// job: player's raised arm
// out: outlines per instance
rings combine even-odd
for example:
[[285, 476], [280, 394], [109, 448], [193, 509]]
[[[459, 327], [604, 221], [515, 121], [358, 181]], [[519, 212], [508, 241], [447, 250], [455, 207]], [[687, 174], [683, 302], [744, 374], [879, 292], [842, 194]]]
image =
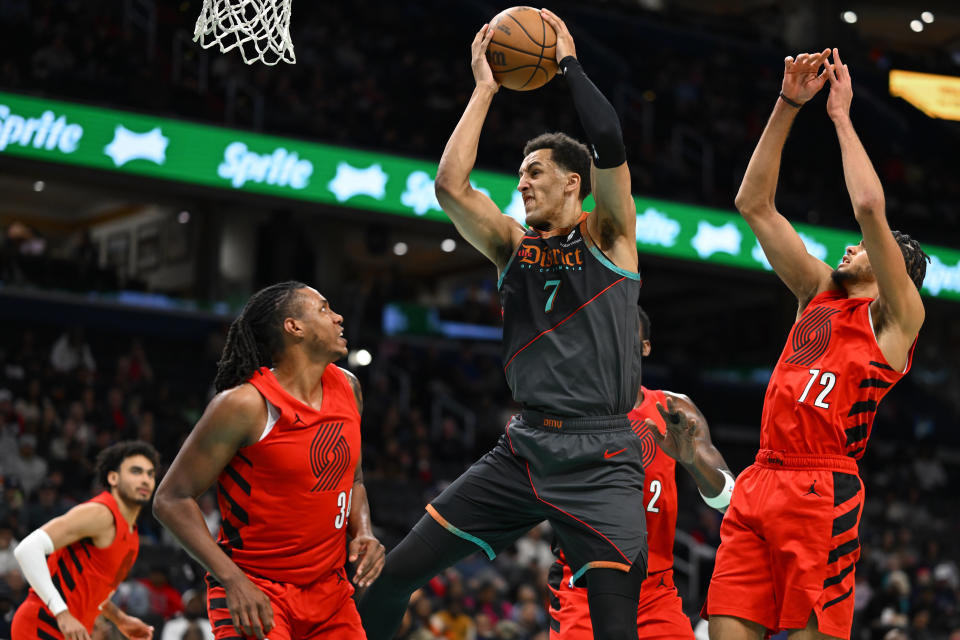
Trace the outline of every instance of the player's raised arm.
[[[898, 352], [897, 360], [904, 359], [923, 322], [925, 314], [919, 291], [920, 284], [913, 281], [907, 269], [902, 251], [888, 224], [885, 212], [885, 198], [879, 178], [852, 124], [849, 113], [853, 94], [851, 78], [847, 66], [842, 63], [837, 49], [833, 49], [833, 61], [825, 63], [831, 86], [826, 108], [835, 126], [841, 149], [845, 182], [862, 235], [879, 290], [876, 310], [896, 328], [899, 335], [889, 337], [891, 351]], [[881, 332], [878, 337], [885, 354], [884, 337]]]
[[559, 67], [570, 89], [576, 110], [591, 146], [593, 161], [591, 173], [591, 185], [596, 207], [587, 224], [595, 242], [605, 251], [613, 250], [618, 266], [636, 270], [636, 208], [632, 197], [630, 176], [619, 118], [612, 105], [587, 76], [578, 60], [573, 39], [565, 24], [557, 15], [543, 8], [541, 14], [557, 33], [556, 57]]
[[801, 106], [815, 95], [826, 82], [826, 72], [816, 74], [829, 53], [829, 49], [814, 54], [799, 54], [796, 59], [790, 56], [785, 59], [781, 93], [749, 163], [735, 201], [736, 207], [756, 235], [765, 254], [775, 272], [800, 301], [802, 308], [815, 295], [830, 286], [830, 267], [808, 253], [800, 237], [787, 220], [775, 209], [775, 198], [783, 147], [794, 119]]
[[481, 129], [494, 96], [499, 88], [485, 55], [487, 47], [493, 36], [493, 29], [486, 24], [477, 34], [471, 46], [471, 63], [476, 85], [466, 108], [444, 149], [439, 165], [435, 182], [436, 195], [441, 206], [463, 237], [496, 265], [498, 271], [503, 269], [524, 232], [521, 225], [501, 212], [491, 199], [471, 186], [469, 177], [475, 163]]
[[267, 419], [265, 402], [253, 385], [245, 384], [220, 393], [213, 399], [186, 440], [156, 492], [153, 509], [156, 517], [177, 539], [184, 548], [225, 587], [227, 602], [235, 628], [260, 639], [273, 627], [273, 614], [269, 599], [251, 583], [241, 570], [218, 546], [208, 531], [196, 498], [209, 488], [241, 447], [257, 440]]
[[688, 396], [664, 391], [668, 407], [664, 407], [658, 402], [656, 406], [666, 425], [666, 432], [662, 435], [653, 421], [647, 418], [646, 425], [663, 451], [682, 464], [695, 480], [701, 495], [708, 505], [724, 513], [729, 504], [735, 480], [722, 455], [713, 444], [706, 419]]

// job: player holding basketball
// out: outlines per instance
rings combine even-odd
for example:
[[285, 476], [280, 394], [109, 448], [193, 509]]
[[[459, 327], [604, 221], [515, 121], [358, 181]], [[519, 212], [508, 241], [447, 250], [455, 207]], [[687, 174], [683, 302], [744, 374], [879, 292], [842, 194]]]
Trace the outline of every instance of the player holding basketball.
[[14, 553], [23, 574], [31, 588], [28, 596], [18, 609], [13, 619], [11, 634], [13, 640], [89, 640], [97, 616], [101, 614], [114, 623], [126, 638], [150, 640], [154, 629], [137, 618], [124, 613], [108, 599], [126, 577], [138, 554], [139, 542], [136, 521], [143, 506], [148, 503], [155, 487], [155, 472], [160, 457], [152, 445], [139, 441], [126, 441], [115, 444], [100, 452], [96, 464], [99, 480], [107, 490], [36, 529], [20, 542]]
[[[510, 421], [498, 444], [433, 501], [413, 530], [388, 556], [383, 575], [361, 600], [361, 613], [369, 639], [388, 640], [397, 628], [412, 592], [446, 567], [481, 548], [490, 558], [543, 519], [550, 521], [573, 572], [572, 579], [586, 585], [594, 632], [599, 639], [637, 639], [636, 610], [647, 561], [643, 507], [643, 468], [640, 441], [627, 418], [640, 384], [640, 347], [636, 306], [640, 286], [635, 233], [636, 215], [618, 116], [612, 106], [589, 80], [577, 60], [572, 37], [562, 21], [545, 9], [540, 14], [557, 31], [557, 58], [593, 150], [593, 167], [587, 147], [563, 134], [545, 134], [526, 143], [517, 186], [523, 198], [529, 230], [501, 212], [489, 198], [469, 185], [482, 126], [498, 87], [484, 54], [495, 33], [485, 24], [472, 43], [472, 65], [476, 88], [440, 159], [436, 183], [437, 198], [463, 237], [497, 266], [504, 322], [503, 361], [507, 382], [523, 410]], [[588, 216], [581, 205], [593, 186], [596, 208]]]
[[[673, 582], [673, 552], [677, 515], [676, 461], [680, 462], [695, 480], [706, 503], [722, 512], [727, 508], [735, 482], [722, 456], [712, 443], [707, 422], [689, 397], [667, 391], [651, 390], [641, 386], [629, 416], [633, 430], [642, 441], [642, 460], [645, 470], [645, 507], [649, 549], [649, 575], [642, 585], [636, 618], [639, 638], [643, 640], [694, 640], [693, 630]], [[551, 640], [589, 640], [594, 637], [588, 609], [587, 595], [584, 589], [570, 586], [571, 569], [562, 556], [551, 568], [548, 582], [552, 597], [549, 610]], [[645, 312], [638, 307], [643, 357], [650, 354], [650, 322]]]
[[[254, 293], [230, 328], [215, 382], [217, 393], [181, 449], [158, 490], [154, 510], [158, 519], [174, 534], [189, 553], [208, 569], [208, 613], [217, 638], [255, 637], [288, 640], [307, 638], [364, 638], [345, 568], [349, 535], [349, 561], [358, 563], [354, 581], [363, 588], [376, 578], [383, 565], [383, 547], [372, 534], [369, 509], [361, 471], [360, 424], [363, 397], [356, 377], [332, 363], [348, 354], [340, 317], [317, 291], [300, 282], [283, 282]], [[216, 481], [222, 526], [216, 543], [210, 536], [195, 499]]]
[[[774, 270], [799, 300], [797, 319], [769, 382], [763, 407], [760, 449], [755, 463], [739, 476], [731, 504], [722, 524], [720, 546], [706, 605], [711, 639], [762, 638], [767, 630], [788, 629], [790, 639], [850, 636], [854, 604], [854, 566], [859, 556], [858, 529], [864, 497], [856, 460], [863, 456], [878, 402], [909, 369], [924, 310], [919, 292], [926, 270], [926, 255], [916, 241], [888, 227], [881, 184], [848, 116], [852, 95], [851, 78], [836, 49], [816, 53], [786, 58], [781, 94], [748, 166], [735, 203], [757, 237]], [[863, 237], [862, 243], [849, 247], [835, 270], [810, 255], [788, 221], [775, 210], [774, 201], [782, 148], [797, 111], [830, 80], [827, 108], [839, 138], [846, 184]]]

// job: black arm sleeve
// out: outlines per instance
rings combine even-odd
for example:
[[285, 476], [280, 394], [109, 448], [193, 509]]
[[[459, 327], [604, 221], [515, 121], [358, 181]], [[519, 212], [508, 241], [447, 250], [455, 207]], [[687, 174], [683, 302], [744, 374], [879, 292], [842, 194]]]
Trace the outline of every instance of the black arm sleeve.
[[619, 118], [612, 105], [590, 80], [575, 57], [567, 56], [558, 64], [570, 88], [573, 98], [574, 104], [592, 147], [594, 163], [600, 169], [617, 167], [627, 160]]

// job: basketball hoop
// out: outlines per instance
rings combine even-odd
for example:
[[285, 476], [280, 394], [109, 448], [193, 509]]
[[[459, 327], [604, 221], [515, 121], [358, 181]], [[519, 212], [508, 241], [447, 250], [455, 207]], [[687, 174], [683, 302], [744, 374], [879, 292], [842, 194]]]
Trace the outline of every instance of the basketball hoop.
[[283, 62], [294, 64], [296, 60], [289, 29], [291, 12], [291, 0], [204, 0], [202, 10], [195, 26], [194, 41], [200, 43], [204, 49], [219, 44], [220, 51], [224, 53], [239, 47], [245, 63], [249, 65], [258, 61], [271, 66]]

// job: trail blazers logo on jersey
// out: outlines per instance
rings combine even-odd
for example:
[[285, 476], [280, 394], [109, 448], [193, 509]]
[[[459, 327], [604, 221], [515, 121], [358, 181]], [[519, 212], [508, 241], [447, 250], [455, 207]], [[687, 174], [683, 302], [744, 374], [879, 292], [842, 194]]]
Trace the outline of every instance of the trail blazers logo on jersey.
[[794, 352], [785, 362], [802, 366], [808, 366], [817, 361], [827, 350], [831, 337], [831, 316], [838, 314], [839, 310], [821, 306], [816, 308], [800, 320], [794, 330], [791, 341]]
[[657, 453], [658, 447], [653, 435], [643, 420], [635, 420], [631, 419], [630, 422], [632, 430], [641, 440], [642, 464], [645, 469], [649, 467], [653, 462]]
[[310, 491], [329, 491], [335, 489], [346, 471], [350, 460], [350, 450], [345, 437], [341, 433], [344, 422], [320, 424], [310, 446], [310, 460], [312, 472], [318, 481]]

